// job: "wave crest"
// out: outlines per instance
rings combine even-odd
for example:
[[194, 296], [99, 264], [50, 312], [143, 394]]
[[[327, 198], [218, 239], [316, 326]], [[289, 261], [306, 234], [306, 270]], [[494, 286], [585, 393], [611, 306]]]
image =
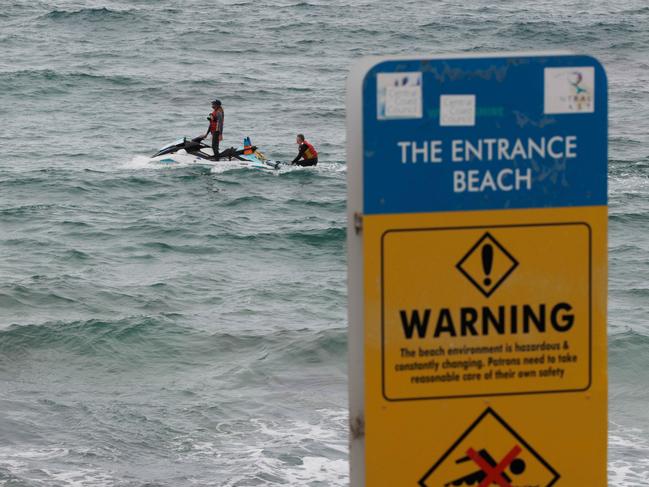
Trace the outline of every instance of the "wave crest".
[[98, 8], [82, 8], [78, 10], [53, 10], [44, 15], [43, 17], [49, 20], [58, 21], [108, 21], [127, 20], [132, 18], [136, 15], [130, 10], [115, 10], [104, 7], [100, 7]]

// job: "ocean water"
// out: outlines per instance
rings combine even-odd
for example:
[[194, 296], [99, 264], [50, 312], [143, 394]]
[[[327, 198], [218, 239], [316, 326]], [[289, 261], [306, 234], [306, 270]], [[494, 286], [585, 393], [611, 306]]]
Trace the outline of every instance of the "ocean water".
[[[345, 199], [346, 193], [344, 80], [353, 59], [370, 54], [435, 53], [546, 49], [567, 49], [597, 55], [607, 68], [610, 86], [610, 311], [609, 315], [610, 365], [609, 479], [614, 486], [649, 486], [649, 53], [649, 7], [644, 0], [437, 1], [287, 0], [272, 1], [6, 0], [0, 10], [0, 409], [0, 486], [347, 486], [347, 436]], [[151, 164], [146, 156], [177, 137], [205, 132], [210, 99], [221, 98], [226, 113], [224, 146], [237, 145], [244, 135], [279, 160], [293, 158], [295, 133], [304, 132], [322, 154], [317, 168], [262, 172], [225, 164], [218, 168]]]

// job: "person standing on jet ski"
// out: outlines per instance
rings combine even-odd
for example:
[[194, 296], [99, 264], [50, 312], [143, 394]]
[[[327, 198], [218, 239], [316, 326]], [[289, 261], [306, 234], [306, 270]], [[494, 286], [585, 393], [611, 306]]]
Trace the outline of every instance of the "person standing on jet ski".
[[223, 137], [224, 112], [220, 100], [217, 99], [212, 102], [213, 111], [207, 117], [210, 123], [203, 139], [205, 139], [211, 132], [212, 136], [212, 148], [214, 152], [214, 157], [217, 162], [220, 158], [219, 154], [219, 143]]
[[318, 154], [312, 144], [305, 140], [305, 136], [302, 134], [297, 134], [296, 142], [299, 146], [299, 152], [295, 159], [292, 161], [292, 165], [309, 166], [315, 166], [318, 161]]

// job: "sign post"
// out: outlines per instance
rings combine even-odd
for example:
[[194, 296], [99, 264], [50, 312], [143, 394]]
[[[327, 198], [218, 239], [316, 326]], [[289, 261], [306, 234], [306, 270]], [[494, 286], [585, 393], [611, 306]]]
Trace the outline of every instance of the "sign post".
[[605, 69], [592, 57], [567, 54], [507, 54], [427, 58], [368, 58], [355, 65], [348, 80], [348, 210], [351, 481], [353, 487], [537, 486], [606, 486], [607, 412], [606, 332], [607, 278], [607, 91]]

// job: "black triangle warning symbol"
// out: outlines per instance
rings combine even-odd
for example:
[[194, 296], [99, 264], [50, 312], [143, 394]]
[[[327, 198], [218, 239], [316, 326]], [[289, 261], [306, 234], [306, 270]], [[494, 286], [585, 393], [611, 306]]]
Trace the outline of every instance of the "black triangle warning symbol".
[[493, 486], [506, 487], [518, 487], [527, 486], [552, 487], [561, 476], [543, 457], [491, 408], [487, 408], [427, 472], [419, 481], [420, 487], [489, 487]]

